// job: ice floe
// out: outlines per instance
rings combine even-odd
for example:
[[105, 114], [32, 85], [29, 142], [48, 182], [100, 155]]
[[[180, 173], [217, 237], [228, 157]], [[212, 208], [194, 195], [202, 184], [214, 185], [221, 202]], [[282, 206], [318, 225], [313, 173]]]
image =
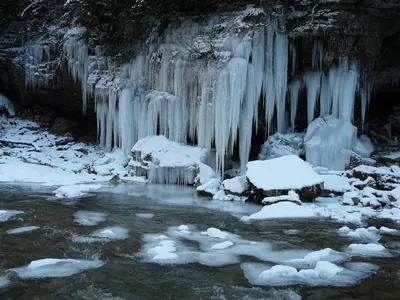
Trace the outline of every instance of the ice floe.
[[23, 211], [13, 210], [0, 210], [0, 222], [4, 222], [8, 220], [12, 217], [19, 214], [23, 214], [24, 213]]
[[117, 226], [113, 226], [115, 227], [109, 227], [101, 229], [98, 229], [88, 236], [84, 236], [76, 235], [72, 236], [72, 241], [78, 243], [106, 243], [114, 240], [118, 240], [125, 239], [129, 237], [129, 230], [125, 228]]
[[103, 187], [101, 186], [103, 185], [95, 184], [90, 184], [92, 185], [84, 184], [78, 184], [80, 185], [75, 185], [63, 186], [59, 188], [54, 191], [56, 197], [59, 198], [73, 198], [80, 197], [86, 195], [89, 191], [93, 190], [97, 190]]
[[211, 247], [212, 250], [223, 250], [228, 248], [234, 245], [234, 243], [230, 241], [226, 241], [224, 242], [220, 242], [222, 243], [215, 244], [212, 246]]
[[317, 214], [309, 207], [304, 206], [300, 206], [294, 203], [290, 202], [282, 202], [278, 203], [263, 207], [260, 211], [251, 215], [247, 217], [246, 216], [242, 218], [243, 221], [252, 220], [262, 219], [285, 218], [304, 218], [317, 217]]
[[86, 270], [99, 268], [99, 267], [103, 266], [103, 262], [99, 260], [88, 260], [66, 259], [57, 259], [47, 258], [34, 261], [32, 261], [29, 265], [22, 267], [12, 269], [12, 271], [16, 272], [19, 277], [23, 279], [37, 278], [60, 277], [66, 277]]
[[154, 214], [152, 213], [136, 213], [136, 217], [146, 219], [152, 219], [154, 216]]
[[27, 227], [23, 227], [7, 230], [7, 234], [12, 235], [24, 233], [33, 231], [38, 229], [41, 227], [35, 226], [25, 226]]
[[73, 221], [81, 225], [88, 226], [94, 226], [99, 224], [100, 223], [105, 221], [107, 217], [106, 213], [91, 211], [79, 211], [74, 214], [75, 220]]
[[384, 257], [391, 256], [391, 255], [384, 246], [383, 246], [379, 244], [367, 243], [369, 244], [352, 244], [348, 246], [347, 251], [352, 255], [369, 256]]

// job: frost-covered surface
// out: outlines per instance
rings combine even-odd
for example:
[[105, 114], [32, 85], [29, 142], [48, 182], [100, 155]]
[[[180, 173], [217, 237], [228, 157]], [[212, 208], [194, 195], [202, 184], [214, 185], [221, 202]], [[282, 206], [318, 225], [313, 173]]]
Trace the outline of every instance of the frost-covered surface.
[[337, 170], [344, 170], [347, 165], [350, 161], [350, 150], [352, 150], [357, 140], [357, 128], [350, 123], [350, 119], [345, 120], [341, 120], [332, 116], [325, 116], [327, 117], [315, 119], [308, 127], [304, 141], [306, 160], [315, 166], [319, 166]]
[[107, 218], [107, 214], [101, 212], [87, 211], [79, 211], [75, 213], [74, 214], [74, 218], [75, 216], [74, 222], [84, 226], [93, 226], [97, 225], [102, 222], [104, 222]]
[[95, 186], [94, 184], [90, 185], [80, 184], [78, 185], [62, 186], [54, 191], [56, 197], [59, 198], [74, 198], [83, 196], [87, 194], [88, 192], [102, 188], [102, 185], [96, 184]]
[[4, 222], [11, 218], [12, 217], [19, 214], [23, 214], [24, 213], [23, 211], [13, 210], [0, 210], [0, 222]]
[[91, 261], [91, 260], [60, 259], [54, 259], [49, 258], [33, 261], [30, 264], [26, 266], [12, 269], [20, 278], [25, 279], [43, 278], [56, 277], [63, 277], [70, 276], [77, 273], [87, 270], [91, 269], [95, 269], [103, 266], [103, 262], [98, 260]]
[[7, 234], [12, 235], [20, 234], [22, 233], [31, 232], [40, 228], [41, 227], [35, 226], [28, 226], [24, 227], [21, 227], [13, 229], [7, 230]]
[[262, 161], [253, 161], [248, 163], [246, 175], [250, 182], [257, 188], [265, 191], [272, 190], [300, 190], [306, 187], [310, 187], [322, 183], [323, 179], [306, 163], [302, 159], [295, 155], [289, 155], [274, 159]]

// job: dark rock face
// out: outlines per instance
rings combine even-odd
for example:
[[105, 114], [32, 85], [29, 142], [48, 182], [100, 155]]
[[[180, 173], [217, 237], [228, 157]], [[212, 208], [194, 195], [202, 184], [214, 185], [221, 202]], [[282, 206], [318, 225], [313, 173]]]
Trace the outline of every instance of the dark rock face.
[[[266, 8], [266, 11], [278, 17], [283, 31], [287, 31], [296, 45], [298, 58], [296, 69], [299, 74], [310, 67], [315, 40], [319, 40], [323, 46], [327, 49], [329, 58], [333, 61], [342, 56], [357, 57], [366, 76], [375, 78], [374, 97], [371, 104], [379, 102], [390, 86], [392, 93], [387, 97], [387, 107], [400, 98], [400, 57], [398, 53], [400, 49], [400, 1], [396, 0], [286, 0], [281, 1], [281, 5]], [[8, 19], [6, 24], [0, 24], [0, 92], [17, 102], [24, 107], [31, 106], [36, 104], [53, 109], [64, 117], [71, 117], [82, 116], [82, 100], [80, 84], [74, 82], [68, 72], [65, 62], [61, 63], [49, 85], [45, 87], [25, 88], [24, 62], [20, 60], [24, 53], [23, 40], [17, 33], [25, 26], [27, 21], [20, 18], [22, 11], [32, 2], [27, 0], [19, 0], [15, 9], [10, 11], [16, 15]], [[393, 127], [400, 132], [400, 119], [393, 115], [390, 120], [383, 124], [379, 123], [380, 128], [390, 123], [381, 135], [391, 137]], [[53, 17], [52, 23], [61, 27], [69, 25], [74, 16], [63, 17], [69, 13], [63, 12]], [[62, 61], [61, 56], [62, 41], [58, 40], [52, 55]], [[94, 124], [93, 108], [90, 100], [87, 112], [89, 116], [80, 120], [89, 120], [90, 124]], [[41, 11], [42, 18], [48, 17], [49, 11]], [[266, 5], [271, 1], [261, 1], [261, 6]], [[64, 1], [51, 0], [58, 4]], [[306, 114], [299, 113], [299, 119]], [[303, 109], [300, 102], [299, 112]], [[97, 45], [88, 45], [93, 49]], [[260, 5], [260, 1], [253, 2]], [[260, 136], [265, 136], [261, 131]]]

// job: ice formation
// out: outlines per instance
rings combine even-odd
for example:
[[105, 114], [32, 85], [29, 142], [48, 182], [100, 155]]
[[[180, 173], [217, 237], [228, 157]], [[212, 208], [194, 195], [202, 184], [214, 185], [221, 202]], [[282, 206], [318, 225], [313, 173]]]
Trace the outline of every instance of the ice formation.
[[[188, 19], [169, 26], [160, 37], [155, 32], [148, 40], [149, 44], [131, 61], [120, 67], [103, 55], [99, 46], [93, 55], [89, 52], [83, 38], [84, 28], [72, 28], [65, 34], [64, 55], [67, 59], [69, 70], [75, 80], [82, 83], [83, 108], [85, 112], [88, 98], [94, 99], [100, 144], [111, 150], [115, 147], [121, 147], [127, 154], [137, 141], [150, 135], [164, 135], [171, 140], [179, 142], [195, 141], [199, 147], [209, 149], [215, 148], [217, 170], [221, 172], [225, 167], [224, 158], [233, 154], [236, 144], [239, 150], [242, 174], [244, 174], [250, 151], [253, 129], [258, 127], [259, 109], [262, 103], [267, 133], [284, 132], [290, 127], [295, 128], [297, 108], [300, 95], [306, 94], [308, 107], [308, 124], [318, 116], [332, 115], [343, 121], [352, 122], [356, 97], [361, 97], [362, 118], [364, 122], [371, 88], [359, 71], [358, 64], [346, 58], [333, 62], [326, 59], [328, 51], [321, 42], [317, 42], [312, 53], [312, 66], [301, 75], [296, 74], [296, 46], [281, 29], [283, 24], [268, 15], [268, 26], [256, 26], [244, 23], [246, 11], [223, 16], [212, 16], [200, 23]], [[26, 81], [28, 86], [37, 85], [38, 67], [50, 59], [49, 45], [39, 42], [29, 46], [26, 56]], [[266, 13], [261, 8], [252, 11], [252, 17]], [[288, 112], [286, 107], [287, 99], [291, 105]], [[237, 31], [238, 21], [243, 30]], [[318, 153], [311, 154], [318, 157]]]

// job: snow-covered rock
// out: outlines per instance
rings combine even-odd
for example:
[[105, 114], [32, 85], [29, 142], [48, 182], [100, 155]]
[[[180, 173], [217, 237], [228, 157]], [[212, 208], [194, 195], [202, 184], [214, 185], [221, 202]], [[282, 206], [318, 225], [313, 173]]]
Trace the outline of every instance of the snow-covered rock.
[[391, 168], [387, 167], [377, 167], [362, 165], [352, 169], [352, 175], [356, 178], [362, 181], [366, 180], [370, 177], [376, 181], [374, 185], [377, 189], [384, 190], [391, 190], [397, 187], [400, 183], [400, 173], [395, 173]]
[[247, 200], [249, 198], [246, 196], [239, 196], [231, 194], [226, 194], [224, 190], [220, 190], [213, 196], [213, 200], [230, 201], [239, 201], [243, 202]]
[[209, 166], [203, 163], [199, 163], [198, 168], [198, 172], [196, 180], [197, 185], [199, 186], [205, 184], [211, 180], [217, 177], [215, 170], [214, 170]]
[[336, 170], [343, 170], [350, 163], [350, 156], [348, 150], [353, 149], [357, 139], [357, 128], [347, 121], [343, 121], [331, 116], [325, 116], [327, 117], [315, 119], [308, 127], [304, 140], [304, 144], [306, 156], [306, 160], [315, 166], [321, 166]]
[[225, 192], [225, 194], [230, 194], [235, 195], [242, 196], [247, 193], [248, 189], [248, 185], [247, 181], [246, 176], [239, 176], [231, 179], [227, 179], [222, 182], [222, 185]]
[[357, 140], [354, 146], [353, 147], [353, 151], [359, 155], [363, 158], [370, 158], [373, 151], [374, 151], [374, 147], [369, 137], [365, 135], [361, 135]]
[[113, 175], [118, 175], [119, 177], [123, 177], [127, 175], [127, 171], [125, 167], [129, 164], [129, 158], [121, 149], [117, 149], [110, 153], [106, 153], [102, 158], [95, 161], [91, 164], [91, 171], [97, 174], [102, 176]]
[[372, 243], [367, 243], [369, 244], [352, 244], [348, 246], [348, 250], [352, 255], [371, 256], [379, 256], [377, 257], [383, 256], [381, 257], [389, 256], [389, 254], [385, 247], [381, 245]]
[[322, 177], [315, 172], [309, 165], [296, 155], [289, 155], [274, 159], [262, 161], [253, 161], [248, 163], [246, 175], [249, 183], [252, 196], [256, 198], [256, 200], [260, 202], [267, 197], [280, 196], [283, 194], [288, 194], [288, 191], [292, 190], [299, 194], [301, 200], [313, 200], [320, 194], [323, 181]]
[[199, 196], [212, 197], [216, 194], [221, 190], [221, 183], [219, 179], [218, 178], [214, 178], [203, 184], [201, 185], [196, 188], [197, 193]]
[[10, 100], [1, 94], [0, 95], [0, 114], [3, 112], [5, 112], [10, 116], [12, 117], [15, 116], [15, 110], [14, 106]]
[[276, 134], [269, 136], [267, 140], [261, 148], [261, 151], [258, 157], [259, 160], [264, 160], [271, 159], [293, 154], [294, 155], [301, 156], [304, 154], [304, 150], [303, 146], [304, 142], [304, 133], [290, 133], [286, 134], [276, 133]]
[[200, 163], [206, 162], [209, 151], [205, 149], [197, 147], [182, 144], [168, 140], [165, 136], [149, 136], [140, 140], [133, 146], [132, 151], [135, 159], [130, 163], [135, 169], [136, 175], [141, 176], [146, 175], [150, 182], [157, 183], [188, 184], [193, 184], [197, 175], [197, 171]]

